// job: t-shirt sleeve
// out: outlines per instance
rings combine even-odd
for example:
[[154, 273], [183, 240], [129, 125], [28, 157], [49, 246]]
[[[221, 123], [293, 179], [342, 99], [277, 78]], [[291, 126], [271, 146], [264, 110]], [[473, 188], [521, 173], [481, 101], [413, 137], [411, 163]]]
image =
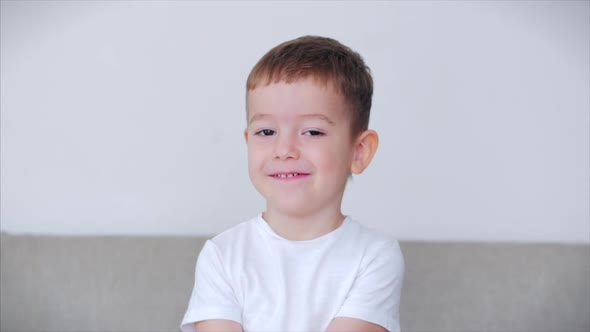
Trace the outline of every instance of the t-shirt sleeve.
[[195, 281], [188, 307], [183, 319], [180, 327], [183, 332], [194, 332], [194, 323], [199, 321], [213, 319], [223, 319], [235, 321], [241, 323], [241, 309], [221, 259], [218, 248], [213, 242], [207, 241], [203, 247], [198, 257], [195, 272]]
[[390, 331], [400, 331], [399, 314], [400, 301], [404, 272], [404, 262], [401, 250], [397, 241], [389, 241], [375, 250], [367, 250], [355, 281], [346, 299], [335, 317], [349, 317], [364, 320], [381, 326]]

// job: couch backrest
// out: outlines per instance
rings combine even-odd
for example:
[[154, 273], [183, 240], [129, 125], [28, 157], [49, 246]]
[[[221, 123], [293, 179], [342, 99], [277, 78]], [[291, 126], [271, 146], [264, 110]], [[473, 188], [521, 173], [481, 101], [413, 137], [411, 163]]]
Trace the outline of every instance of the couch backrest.
[[[9, 235], [2, 233], [0, 245], [0, 331], [177, 331], [192, 289], [195, 260], [206, 239], [191, 237], [73, 237]], [[406, 264], [406, 273], [401, 305], [401, 323], [403, 331], [590, 331], [590, 245], [530, 244], [434, 243], [401, 242]]]

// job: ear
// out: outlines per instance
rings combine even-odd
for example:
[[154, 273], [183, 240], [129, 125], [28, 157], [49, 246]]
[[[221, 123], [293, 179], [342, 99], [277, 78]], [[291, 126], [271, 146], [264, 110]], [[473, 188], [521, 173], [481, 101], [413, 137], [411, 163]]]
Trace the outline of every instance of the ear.
[[248, 143], [248, 137], [249, 139], [247, 127], [244, 131], [244, 136], [246, 144]]
[[363, 172], [370, 163], [377, 150], [379, 141], [378, 134], [373, 130], [366, 130], [360, 134], [357, 138], [354, 143], [354, 154], [351, 166], [351, 172], [355, 174], [359, 174]]

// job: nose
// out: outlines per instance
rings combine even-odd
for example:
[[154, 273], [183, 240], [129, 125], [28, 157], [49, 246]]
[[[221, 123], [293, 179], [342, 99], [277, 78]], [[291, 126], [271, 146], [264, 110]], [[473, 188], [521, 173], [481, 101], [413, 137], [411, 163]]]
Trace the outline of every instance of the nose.
[[296, 143], [296, 139], [290, 135], [284, 134], [286, 135], [279, 135], [275, 141], [273, 158], [282, 160], [293, 159], [299, 159], [299, 150]]

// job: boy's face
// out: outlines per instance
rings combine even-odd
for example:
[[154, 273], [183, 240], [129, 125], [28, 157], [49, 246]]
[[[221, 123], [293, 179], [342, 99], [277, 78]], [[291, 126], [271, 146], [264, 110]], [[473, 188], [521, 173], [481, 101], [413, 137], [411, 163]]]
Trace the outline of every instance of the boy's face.
[[303, 217], [330, 209], [340, 212], [340, 206], [347, 179], [350, 173], [354, 154], [353, 142], [351, 136], [349, 111], [344, 99], [330, 84], [324, 85], [310, 78], [295, 81], [291, 83], [280, 82], [257, 88], [248, 92], [247, 104], [248, 122], [245, 134], [248, 147], [249, 173], [251, 180], [256, 188], [267, 200], [267, 209], [275, 213]]

